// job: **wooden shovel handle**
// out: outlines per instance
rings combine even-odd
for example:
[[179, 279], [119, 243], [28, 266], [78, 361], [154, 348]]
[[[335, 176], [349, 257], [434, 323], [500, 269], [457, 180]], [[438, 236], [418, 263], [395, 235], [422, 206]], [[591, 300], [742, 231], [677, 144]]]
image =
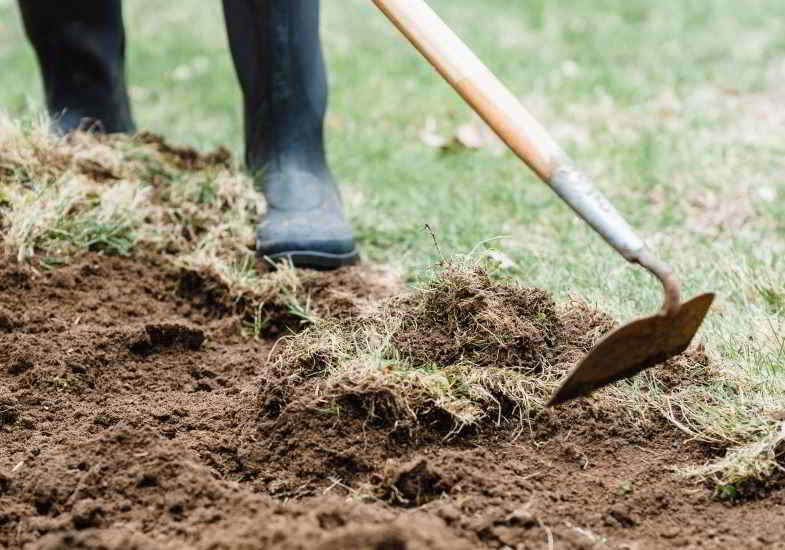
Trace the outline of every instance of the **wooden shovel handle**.
[[373, 0], [376, 5], [499, 136], [538, 176], [546, 182], [550, 180], [558, 162], [564, 154], [542, 125], [529, 113], [517, 99], [423, 0]]

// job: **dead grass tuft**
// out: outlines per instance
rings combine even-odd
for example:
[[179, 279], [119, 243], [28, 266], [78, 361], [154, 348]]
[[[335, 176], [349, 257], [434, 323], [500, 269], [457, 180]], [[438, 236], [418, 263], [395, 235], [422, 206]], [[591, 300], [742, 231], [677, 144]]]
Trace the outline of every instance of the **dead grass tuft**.
[[253, 242], [252, 230], [261, 204], [250, 180], [237, 171], [225, 149], [206, 154], [170, 146], [154, 135], [142, 134], [134, 137], [77, 133], [61, 138], [48, 133], [45, 124], [22, 125], [0, 115], [0, 232], [4, 251], [25, 262], [52, 256], [65, 258], [85, 250], [98, 250], [116, 254], [129, 254], [132, 249], [145, 249], [177, 256], [181, 265], [193, 268], [209, 265], [230, 284], [250, 285], [249, 273], [253, 272], [253, 254], [246, 244]]
[[[226, 148], [203, 154], [191, 149], [171, 146], [159, 137], [145, 133], [134, 136], [75, 133], [63, 138], [49, 134], [45, 121], [25, 126], [0, 115], [0, 248], [19, 261], [41, 265], [62, 264], [85, 250], [124, 255], [140, 251], [160, 254], [182, 270], [180, 291], [207, 307], [239, 315], [256, 336], [275, 326], [277, 330], [295, 329], [317, 318], [309, 305], [311, 294], [331, 285], [319, 274], [304, 274], [286, 266], [259, 275], [253, 245], [253, 229], [262, 205], [261, 195], [254, 190], [251, 180], [236, 168]], [[353, 304], [344, 298], [340, 307], [347, 311]]]
[[481, 263], [467, 260], [441, 265], [421, 287], [408, 295], [389, 298], [376, 310], [348, 320], [315, 324], [298, 334], [287, 337], [279, 344], [272, 375], [259, 391], [262, 408], [277, 415], [287, 407], [316, 409], [330, 414], [359, 416], [374, 425], [392, 427], [415, 438], [419, 432], [435, 430], [451, 438], [471, 427], [512, 422], [519, 429], [534, 409], [540, 408], [557, 381], [593, 343], [614, 325], [608, 316], [576, 301], [559, 310], [550, 296], [542, 290], [523, 287], [509, 280], [495, 280]]
[[556, 312], [556, 305], [546, 291], [519, 287], [507, 281], [494, 281], [484, 267], [447, 264], [439, 275], [430, 279], [417, 293], [390, 301], [382, 315], [400, 318], [400, 325], [394, 336], [394, 344], [413, 364], [426, 364], [430, 362], [445, 365], [465, 361], [479, 366], [506, 365], [522, 371], [541, 370], [542, 365], [552, 359], [551, 351], [562, 336], [564, 328]]

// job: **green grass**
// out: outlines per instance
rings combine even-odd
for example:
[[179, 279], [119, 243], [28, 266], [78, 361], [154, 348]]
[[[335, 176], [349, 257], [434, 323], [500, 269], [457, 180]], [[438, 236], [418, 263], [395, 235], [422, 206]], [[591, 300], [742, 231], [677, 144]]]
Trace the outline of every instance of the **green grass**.
[[[571, 2], [492, 0], [481, 2], [434, 0], [430, 2], [551, 131], [656, 250], [675, 265], [688, 295], [712, 289], [719, 298], [699, 336], [719, 373], [720, 382], [698, 395], [683, 395], [661, 406], [694, 437], [731, 449], [724, 459], [695, 472], [728, 483], [771, 476], [785, 435], [775, 414], [785, 402], [785, 142], [782, 138], [785, 112], [785, 5], [781, 0], [715, 1], [576, 0]], [[627, 265], [581, 222], [510, 153], [458, 150], [446, 155], [423, 144], [418, 135], [430, 116], [447, 136], [471, 113], [366, 0], [324, 2], [323, 32], [331, 79], [331, 101], [327, 127], [331, 163], [342, 184], [359, 243], [369, 260], [402, 265], [413, 280], [440, 255], [424, 225], [432, 227], [444, 256], [496, 248], [513, 260], [508, 271], [529, 285], [550, 289], [561, 299], [574, 293], [623, 320], [658, 308], [660, 297], [656, 283], [642, 271]], [[137, 0], [125, 2], [129, 36], [129, 73], [138, 126], [203, 149], [226, 143], [238, 155], [242, 144], [239, 93], [228, 54], [219, 3], [194, 0], [172, 3]], [[32, 52], [23, 40], [14, 2], [0, 2], [0, 60], [6, 77], [0, 90], [0, 105], [15, 117], [31, 118], [41, 111], [42, 100]], [[96, 228], [76, 228], [87, 242], [95, 239]]]

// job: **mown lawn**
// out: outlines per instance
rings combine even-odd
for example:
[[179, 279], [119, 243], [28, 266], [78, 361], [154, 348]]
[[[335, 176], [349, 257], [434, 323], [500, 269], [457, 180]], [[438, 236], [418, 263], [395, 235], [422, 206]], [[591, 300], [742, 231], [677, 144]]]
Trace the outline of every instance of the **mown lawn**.
[[[781, 0], [713, 1], [577, 0], [570, 2], [491, 0], [481, 2], [434, 0], [430, 2], [553, 133], [657, 250], [675, 265], [684, 282], [686, 296], [713, 289], [719, 298], [699, 336], [712, 358], [718, 381], [710, 387], [690, 390], [659, 405], [695, 437], [731, 449], [725, 459], [699, 471], [727, 483], [773, 476], [785, 436], [782, 412], [785, 395], [785, 5]], [[449, 138], [471, 117], [470, 112], [367, 0], [324, 2], [323, 32], [331, 79], [331, 106], [327, 125], [330, 156], [366, 259], [398, 266], [412, 279], [440, 255], [501, 251], [505, 271], [530, 285], [546, 288], [561, 298], [577, 294], [622, 319], [657, 309], [660, 298], [657, 284], [639, 269], [627, 265], [584, 225], [510, 153], [452, 147], [447, 153], [423, 142], [423, 128]], [[131, 90], [138, 125], [178, 142], [206, 149], [224, 143], [240, 155], [242, 143], [239, 94], [228, 54], [219, 3], [190, 0], [173, 3], [131, 0], [126, 2]], [[42, 99], [32, 51], [24, 42], [14, 1], [0, 1], [0, 106], [13, 116], [29, 120], [41, 112]], [[623, 386], [633, 402], [638, 398], [634, 383]], [[441, 251], [437, 251], [425, 223], [433, 229]]]

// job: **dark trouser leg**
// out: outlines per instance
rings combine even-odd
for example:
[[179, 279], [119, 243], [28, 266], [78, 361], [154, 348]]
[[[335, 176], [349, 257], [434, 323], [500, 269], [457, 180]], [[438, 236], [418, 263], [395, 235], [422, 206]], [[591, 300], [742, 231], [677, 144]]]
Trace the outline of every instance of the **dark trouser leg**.
[[275, 258], [290, 258], [296, 266], [331, 268], [352, 263], [357, 259], [350, 228], [343, 215], [340, 197], [326, 162], [323, 141], [323, 126], [327, 97], [326, 77], [319, 38], [319, 0], [222, 0], [232, 55], [243, 93], [246, 142], [246, 164], [255, 174], [269, 206], [257, 228], [257, 255]]
[[92, 124], [106, 132], [130, 132], [134, 129], [125, 82], [125, 38], [120, 0], [18, 0], [27, 34], [35, 49], [41, 70], [48, 110], [59, 132], [65, 132]]

